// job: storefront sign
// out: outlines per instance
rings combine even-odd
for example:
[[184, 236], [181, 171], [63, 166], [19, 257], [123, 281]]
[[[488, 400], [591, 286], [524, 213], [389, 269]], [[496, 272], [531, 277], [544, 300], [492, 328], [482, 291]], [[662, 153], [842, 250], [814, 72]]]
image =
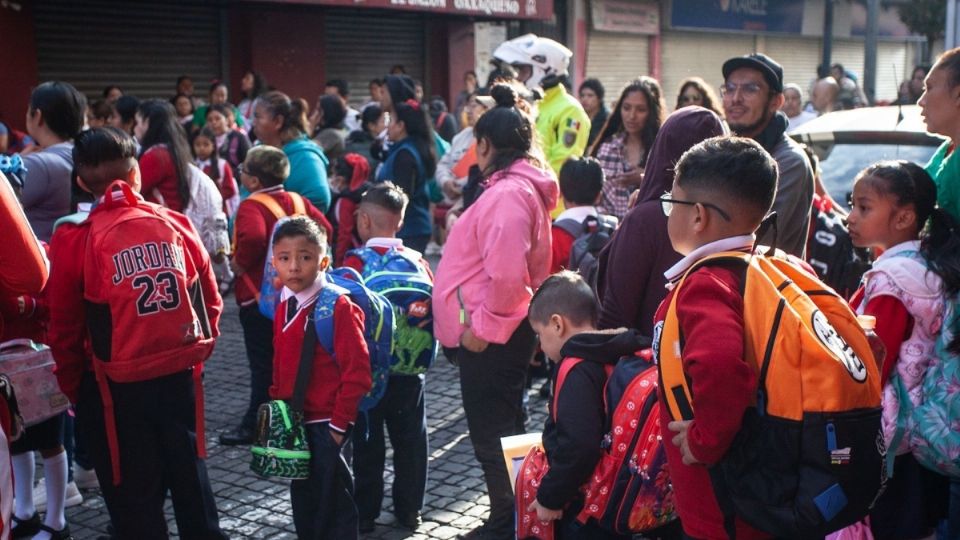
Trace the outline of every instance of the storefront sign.
[[672, 0], [671, 27], [676, 28], [714, 29], [751, 32], [766, 32], [800, 34], [802, 28], [804, 4], [803, 0]]
[[659, 33], [660, 25], [659, 6], [655, 3], [640, 3], [628, 0], [592, 0], [591, 7], [592, 24], [593, 30], [636, 34], [655, 35]]
[[281, 3], [292, 3], [405, 10], [411, 11], [432, 12], [470, 16], [515, 19], [549, 19], [553, 17], [553, 0], [266, 0]]

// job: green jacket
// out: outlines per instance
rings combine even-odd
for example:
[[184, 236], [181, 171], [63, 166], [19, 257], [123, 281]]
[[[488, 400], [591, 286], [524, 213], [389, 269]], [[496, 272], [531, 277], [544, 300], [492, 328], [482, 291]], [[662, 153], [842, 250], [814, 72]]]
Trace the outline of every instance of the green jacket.
[[590, 119], [577, 99], [570, 95], [562, 84], [546, 90], [544, 99], [539, 103], [539, 115], [537, 119], [537, 127], [541, 140], [546, 159], [553, 170], [558, 175], [563, 164], [570, 156], [582, 156], [586, 149], [591, 126]]
[[942, 144], [926, 166], [926, 170], [934, 180], [937, 186], [937, 200], [939, 207], [950, 213], [954, 219], [960, 219], [960, 160], [957, 156], [957, 151], [949, 152], [952, 142], [948, 140]]

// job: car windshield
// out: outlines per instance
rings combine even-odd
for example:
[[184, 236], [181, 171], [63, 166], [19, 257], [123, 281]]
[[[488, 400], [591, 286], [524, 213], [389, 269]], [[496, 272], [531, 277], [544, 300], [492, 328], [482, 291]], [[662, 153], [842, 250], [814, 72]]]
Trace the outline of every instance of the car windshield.
[[833, 198], [839, 203], [848, 206], [848, 196], [852, 189], [854, 179], [859, 172], [871, 164], [883, 160], [901, 159], [911, 161], [924, 166], [937, 150], [937, 146], [914, 145], [877, 144], [836, 144], [825, 157], [821, 160], [822, 178], [824, 185]]

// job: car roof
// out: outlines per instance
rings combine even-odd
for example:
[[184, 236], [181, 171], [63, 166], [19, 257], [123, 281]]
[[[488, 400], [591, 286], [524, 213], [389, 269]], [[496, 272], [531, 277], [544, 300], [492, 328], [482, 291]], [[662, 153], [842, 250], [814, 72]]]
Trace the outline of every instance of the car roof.
[[869, 107], [828, 113], [802, 125], [788, 134], [797, 141], [809, 144], [850, 143], [873, 144], [881, 143], [938, 146], [945, 140], [941, 137], [927, 133], [925, 125], [920, 113], [920, 107], [915, 105], [903, 106]]

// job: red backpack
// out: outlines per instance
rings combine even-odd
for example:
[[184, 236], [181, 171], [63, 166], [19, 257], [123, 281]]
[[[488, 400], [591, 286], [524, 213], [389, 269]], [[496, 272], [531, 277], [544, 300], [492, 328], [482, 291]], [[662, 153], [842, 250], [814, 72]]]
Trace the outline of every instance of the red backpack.
[[[576, 520], [584, 525], [591, 517], [605, 530], [624, 535], [640, 533], [658, 528], [674, 520], [676, 515], [665, 453], [660, 436], [660, 417], [658, 395], [658, 371], [652, 361], [652, 350], [646, 349], [633, 356], [620, 358], [615, 367], [608, 365], [608, 378], [603, 392], [609, 430], [602, 443], [604, 451], [587, 484], [583, 486], [584, 505]], [[527, 456], [518, 474], [517, 483], [518, 538], [553, 539], [553, 530], [525, 510], [531, 499], [523, 505], [521, 488], [539, 485], [539, 480], [547, 473], [546, 455], [536, 446]], [[567, 375], [582, 359], [570, 358], [560, 364], [552, 411], [556, 409], [556, 400]], [[521, 536], [520, 532], [531, 533], [534, 528], [543, 533]]]
[[214, 343], [195, 264], [183, 232], [163, 213], [167, 210], [139, 198], [126, 183], [118, 181], [109, 186], [105, 200], [92, 211], [83, 224], [88, 230], [86, 255], [83, 264], [83, 286], [89, 324], [108, 323], [112, 331], [105, 333], [91, 327], [90, 336], [93, 353], [93, 364], [103, 401], [107, 435], [113, 464], [114, 482], [119, 485], [120, 471], [116, 429], [108, 380], [123, 383], [146, 381], [194, 368], [196, 402], [198, 454], [204, 456], [202, 379], [200, 364], [211, 355]]

